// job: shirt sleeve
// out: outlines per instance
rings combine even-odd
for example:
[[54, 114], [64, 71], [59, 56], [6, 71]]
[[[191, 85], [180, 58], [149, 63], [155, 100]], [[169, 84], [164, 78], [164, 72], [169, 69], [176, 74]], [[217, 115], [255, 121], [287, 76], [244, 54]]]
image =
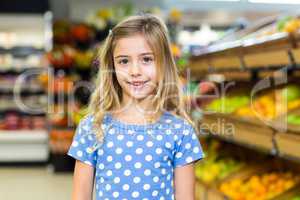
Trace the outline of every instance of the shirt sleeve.
[[82, 119], [76, 129], [73, 139], [72, 143], [67, 154], [72, 157], [86, 164], [90, 165], [94, 167], [96, 166], [97, 156], [97, 154], [94, 147], [96, 142], [96, 138], [94, 134], [92, 132], [92, 125], [90, 117], [87, 117]]
[[178, 141], [176, 143], [175, 148], [174, 163], [174, 167], [178, 167], [186, 165], [197, 161], [205, 157], [199, 140], [196, 133], [195, 129], [190, 125], [185, 125], [184, 127], [179, 134], [180, 134]]

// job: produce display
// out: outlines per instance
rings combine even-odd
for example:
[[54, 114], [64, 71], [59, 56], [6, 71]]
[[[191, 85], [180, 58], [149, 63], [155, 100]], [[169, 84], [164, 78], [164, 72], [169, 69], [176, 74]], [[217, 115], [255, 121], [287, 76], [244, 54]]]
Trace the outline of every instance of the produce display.
[[80, 106], [82, 107], [77, 106], [77, 108], [75, 105], [75, 109], [74, 107], [73, 112], [71, 112], [72, 121], [77, 125], [78, 125], [81, 119], [88, 113], [87, 111], [87, 107], [85, 106]]
[[292, 200], [300, 200], [300, 196], [296, 196], [291, 199]]
[[295, 125], [300, 125], [300, 115], [296, 114], [289, 114], [287, 118], [287, 122], [290, 124]]
[[210, 103], [212, 99], [210, 98], [205, 98], [204, 94], [205, 95], [209, 93], [215, 89], [215, 84], [212, 82], [206, 81], [196, 82], [192, 81], [188, 81], [185, 77], [186, 76], [180, 76], [180, 81], [182, 85], [183, 96], [185, 103], [191, 105], [191, 108], [200, 108], [204, 107], [209, 103]]
[[68, 126], [67, 106], [65, 103], [65, 105], [61, 104], [55, 104], [57, 105], [53, 105], [53, 107], [51, 109], [51, 115], [49, 116], [49, 120], [50, 122], [53, 126], [66, 127]]
[[66, 153], [69, 148], [71, 144], [73, 136], [74, 136], [74, 130], [53, 130], [51, 131], [50, 132], [50, 147], [52, 152], [55, 153]]
[[[50, 88], [48, 84], [49, 78], [46, 74], [41, 74], [39, 77], [40, 82], [49, 90], [49, 94], [53, 96], [53, 103], [51, 112], [49, 114], [49, 120], [51, 125], [50, 138], [50, 147], [52, 154], [58, 155], [65, 155], [71, 144], [73, 138], [75, 126], [79, 123], [80, 119], [84, 116], [82, 111], [83, 107], [79, 108], [73, 105], [82, 105], [82, 103], [78, 103], [77, 101], [89, 99], [89, 95], [82, 95], [73, 89], [78, 81], [85, 80], [89, 80], [91, 77], [92, 64], [96, 50], [95, 42], [97, 42], [96, 33], [95, 29], [90, 25], [86, 23], [74, 23], [60, 20], [55, 22], [53, 26], [54, 34], [54, 49], [46, 55], [50, 64], [54, 71], [54, 77], [52, 77], [52, 83]], [[70, 102], [69, 96], [74, 94], [75, 102]], [[53, 163], [55, 167], [57, 163], [54, 158]], [[64, 97], [62, 102], [62, 97]]]
[[45, 129], [47, 124], [46, 119], [45, 117], [41, 116], [31, 116], [22, 114], [16, 111], [14, 112], [11, 111], [4, 114], [2, 117], [0, 125], [0, 130], [30, 130], [35, 129], [33, 130], [41, 129]]
[[[74, 129], [81, 119], [86, 113], [86, 105], [89, 99], [90, 93], [89, 89], [76, 87], [78, 82], [83, 81], [90, 81], [98, 69], [98, 66], [92, 66], [99, 47], [107, 35], [110, 28], [119, 20], [124, 16], [131, 13], [130, 3], [126, 6], [127, 10], [123, 13], [120, 8], [102, 8], [88, 17], [86, 22], [73, 22], [62, 20], [55, 21], [53, 25], [53, 40], [54, 38], [53, 50], [46, 55], [54, 74], [50, 87], [49, 84], [50, 78], [45, 74], [41, 74], [38, 79], [44, 87], [48, 89], [49, 94], [53, 97], [53, 103], [51, 112], [49, 112], [49, 119], [51, 127], [50, 140], [51, 152], [55, 154], [65, 155], [72, 141]], [[69, 98], [75, 96], [72, 99]]]
[[57, 68], [67, 68], [72, 67], [72, 66], [74, 62], [74, 53], [75, 55], [74, 49], [70, 48], [72, 47], [65, 46], [64, 47], [56, 48], [47, 54], [47, 57], [52, 67]]
[[262, 116], [266, 119], [273, 119], [277, 117], [286, 113], [286, 112], [297, 108], [300, 107], [300, 87], [297, 85], [289, 85], [284, 88], [276, 91], [267, 92], [267, 93], [258, 97], [253, 101], [252, 106], [248, 105], [240, 108], [236, 110], [235, 114], [239, 116], [248, 117], [256, 117], [257, 115]]
[[64, 76], [56, 76], [53, 81], [52, 88], [49, 88], [53, 91], [49, 91], [56, 94], [68, 94], [73, 91], [72, 90], [74, 83], [72, 80], [72, 77]]
[[261, 26], [253, 28], [253, 27], [249, 28], [249, 30], [242, 30], [241, 32], [237, 32], [236, 34], [231, 35], [225, 39], [222, 39], [222, 41], [244, 40], [249, 39], [258, 39], [262, 37], [269, 36], [279, 33], [286, 33], [293, 34], [297, 32], [300, 28], [300, 19], [299, 17], [291, 16], [284, 16], [272, 21], [268, 21], [265, 26]]
[[227, 114], [235, 112], [238, 109], [244, 106], [249, 104], [250, 100], [248, 96], [235, 96], [231, 97], [222, 97], [211, 102], [206, 108], [206, 109], [210, 111], [214, 111], [220, 113], [225, 113]]
[[296, 32], [299, 28], [300, 30], [300, 19], [297, 17], [287, 16], [277, 21], [277, 27], [276, 27], [278, 31], [281, 31], [291, 33]]
[[244, 162], [241, 161], [233, 158], [228, 155], [224, 155], [221, 150], [221, 144], [217, 140], [213, 140], [206, 146], [208, 146], [206, 150], [204, 150], [206, 157], [205, 161], [203, 162], [199, 162], [195, 167], [195, 175], [198, 179], [207, 184], [210, 184], [214, 182], [222, 179], [226, 177], [232, 173], [238, 170], [243, 166], [244, 166]]
[[267, 94], [260, 97], [259, 97], [253, 102], [252, 107], [248, 105], [240, 108], [236, 110], [235, 114], [239, 116], [248, 117], [255, 117], [258, 115], [263, 116], [268, 119], [273, 119], [276, 115], [275, 105], [274, 98], [273, 94]]
[[[236, 118], [247, 118], [242, 121], [231, 119], [220, 121], [225, 124], [232, 122], [238, 132], [230, 137], [220, 137], [216, 134], [224, 133], [223, 129], [219, 131], [216, 127], [210, 128], [212, 137], [216, 140], [220, 140], [250, 149], [255, 155], [264, 150], [259, 148], [265, 138], [270, 144], [272, 154], [267, 151], [268, 156], [273, 157], [278, 161], [285, 163], [289, 160], [299, 162], [299, 156], [288, 152], [298, 152], [296, 148], [289, 144], [297, 145], [298, 137], [296, 133], [300, 124], [300, 114], [295, 112], [300, 109], [300, 85], [297, 79], [299, 75], [297, 70], [298, 60], [291, 64], [291, 74], [287, 74], [288, 78], [286, 85], [276, 85], [277, 72], [272, 78], [272, 88], [259, 91], [251, 98], [251, 92], [226, 95], [212, 101], [206, 106], [201, 107], [201, 109], [227, 114]], [[195, 70], [208, 65], [216, 70], [214, 73], [222, 75], [227, 79], [236, 78], [229, 75], [235, 58], [244, 58], [246, 68], [249, 69], [249, 81], [252, 90], [257, 85], [256, 80], [268, 74], [272, 74], [274, 69], [286, 67], [282, 59], [278, 58], [278, 63], [274, 58], [274, 62], [268, 62], [270, 58], [288, 52], [282, 45], [290, 45], [299, 42], [300, 24], [300, 17], [290, 16], [281, 17], [276, 20], [269, 18], [239, 32], [226, 36], [212, 45], [201, 48], [190, 61]], [[210, 198], [210, 193], [218, 194], [214, 190], [216, 185], [221, 194], [220, 199], [241, 200], [268, 200], [287, 195], [287, 200], [295, 200], [300, 199], [299, 192], [291, 198], [292, 188], [299, 189], [300, 173], [288, 170], [293, 168], [288, 165], [278, 168], [268, 168], [274, 165], [256, 161], [259, 166], [263, 165], [267, 167], [263, 170], [258, 170], [250, 176], [248, 170], [244, 176], [242, 167], [248, 164], [247, 161], [235, 159], [231, 156], [225, 156], [222, 150], [215, 151], [204, 149], [206, 156], [205, 160], [196, 164], [194, 173], [199, 181], [199, 188], [203, 194], [201, 199], [210, 200], [219, 198]], [[287, 128], [288, 134], [274, 126], [266, 127], [270, 123], [253, 124], [250, 118], [258, 118], [274, 122], [286, 116], [289, 125], [296, 125]], [[186, 88], [200, 95], [198, 82], [186, 83]], [[218, 119], [222, 119], [227, 117], [216, 116], [203, 121], [211, 125], [219, 125]], [[298, 58], [299, 47], [294, 46], [290, 57]], [[213, 81], [211, 77], [209, 72], [205, 78]], [[254, 137], [250, 132], [256, 132], [258, 138]], [[247, 90], [239, 82], [238, 87]], [[242, 64], [239, 69], [244, 72]], [[187, 100], [191, 100], [191, 96], [187, 96]], [[263, 140], [254, 141], [259, 138]]]
[[42, 60], [44, 55], [30, 55], [23, 57], [17, 57], [10, 54], [0, 54], [0, 70], [11, 70], [9, 69], [18, 70], [22, 70], [30, 68], [39, 67], [43, 67]]
[[74, 47], [68, 46], [61, 46], [63, 47], [56, 48], [52, 51], [47, 54], [48, 59], [50, 63], [54, 68], [63, 69], [68, 69], [72, 68], [79, 69], [89, 69], [91, 66], [94, 56], [94, 51], [91, 49], [84, 50], [82, 49], [75, 49]]
[[296, 185], [299, 181], [299, 176], [291, 172], [280, 172], [274, 171], [258, 175], [254, 175], [249, 178], [244, 180], [237, 178], [221, 184], [219, 188], [221, 192], [233, 200], [264, 200], [271, 199], [284, 192]]

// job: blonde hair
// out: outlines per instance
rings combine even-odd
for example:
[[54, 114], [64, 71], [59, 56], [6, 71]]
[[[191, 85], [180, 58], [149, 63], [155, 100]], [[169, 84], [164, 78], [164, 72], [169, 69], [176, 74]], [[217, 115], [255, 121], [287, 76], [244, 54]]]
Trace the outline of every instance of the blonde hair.
[[[129, 37], [138, 34], [142, 34], [148, 43], [154, 54], [158, 73], [158, 83], [157, 92], [153, 100], [156, 110], [160, 109], [164, 109], [171, 112], [176, 115], [182, 117], [195, 127], [192, 121], [186, 111], [183, 99], [180, 82], [177, 69], [170, 48], [170, 42], [168, 36], [168, 31], [164, 23], [159, 18], [149, 14], [142, 14], [144, 15], [133, 16], [129, 17], [118, 24], [111, 30], [103, 45], [99, 54], [100, 68], [97, 76], [96, 87], [91, 97], [89, 105], [89, 113], [91, 113], [94, 118], [93, 123], [94, 132], [98, 140], [102, 142], [104, 138], [104, 134], [101, 126], [105, 113], [121, 107], [122, 95], [122, 89], [118, 82], [114, 71], [113, 52], [117, 42], [120, 38]], [[113, 73], [106, 73], [111, 71]]]

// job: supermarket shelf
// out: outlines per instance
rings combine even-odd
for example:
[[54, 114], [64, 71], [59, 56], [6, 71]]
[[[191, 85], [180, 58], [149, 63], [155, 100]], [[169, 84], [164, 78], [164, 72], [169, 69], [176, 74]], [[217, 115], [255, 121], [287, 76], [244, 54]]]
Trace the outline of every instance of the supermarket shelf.
[[205, 116], [201, 123], [201, 127], [208, 132], [211, 136], [225, 141], [243, 146], [252, 149], [269, 154], [274, 155], [276, 154], [276, 149], [273, 141], [274, 131], [270, 128], [256, 120], [242, 119], [244, 118], [237, 119], [233, 117], [229, 117], [228, 115], [217, 114]]
[[0, 130], [0, 163], [23, 162], [43, 162], [47, 161], [49, 157], [49, 153], [48, 136], [47, 130]]
[[[24, 96], [29, 95], [41, 95], [46, 94], [46, 92], [44, 88], [20, 88], [20, 94]], [[13, 95], [14, 93], [14, 88], [9, 86], [2, 86], [4, 85], [0, 86], [0, 94], [7, 95]]]
[[67, 131], [74, 131], [76, 129], [76, 125], [72, 124], [74, 125], [66, 126], [61, 126], [52, 124], [51, 129], [52, 130]]
[[15, 46], [10, 48], [0, 47], [0, 54], [9, 54], [13, 55], [17, 57], [19, 56], [22, 57], [34, 54], [41, 54], [45, 52], [45, 49], [43, 48], [37, 48], [30, 46]]
[[243, 45], [242, 41], [241, 41], [237, 40], [239, 41], [226, 42], [220, 43], [222, 44], [217, 44], [211, 45], [205, 49], [202, 49], [197, 52], [198, 53], [194, 55], [190, 58], [194, 59], [211, 57], [216, 56], [227, 56], [234, 55], [238, 54], [243, 46]]
[[47, 143], [48, 139], [48, 134], [47, 130], [1, 130], [0, 132], [0, 144], [2, 145], [1, 143], [15, 143], [19, 142], [24, 143], [31, 143], [36, 142], [43, 143]]
[[[52, 16], [50, 12], [40, 15], [35, 15], [27, 19], [26, 16], [3, 16], [5, 20], [1, 21], [15, 21], [7, 27], [4, 25], [4, 31], [15, 34], [16, 38], [12, 41], [4, 41], [0, 46], [0, 56], [4, 58], [0, 71], [0, 75], [3, 79], [0, 84], [0, 95], [3, 95], [2, 102], [0, 108], [0, 114], [6, 114], [7, 112], [14, 111], [19, 120], [23, 115], [27, 118], [24, 123], [32, 123], [31, 127], [41, 127], [41, 129], [0, 130], [0, 163], [25, 163], [48, 162], [50, 153], [48, 127], [46, 113], [31, 114], [23, 111], [15, 105], [13, 98], [14, 93], [20, 93], [23, 104], [34, 106], [43, 106], [47, 99], [47, 91], [39, 82], [37, 77], [43, 70], [47, 70], [48, 64], [44, 59], [44, 55], [52, 46], [52, 31], [51, 27], [52, 21]], [[33, 72], [30, 76], [30, 81], [27, 81], [27, 77], [23, 78], [17, 88], [14, 79], [23, 72]], [[31, 23], [19, 28], [25, 23], [20, 23], [20, 19], [25, 19]], [[10, 81], [6, 80], [5, 76], [9, 76], [13, 79]], [[46, 127], [42, 127], [41, 123], [45, 123]], [[4, 123], [10, 118], [4, 118]], [[44, 116], [39, 117], [35, 120], [35, 116]], [[31, 78], [35, 78], [34, 82]], [[29, 34], [24, 34], [24, 31]], [[28, 32], [25, 30], [31, 30]]]
[[300, 161], [300, 148], [299, 144], [300, 140], [300, 135], [291, 133], [287, 132], [289, 133], [277, 133], [275, 136], [275, 140], [278, 150], [278, 155], [281, 157], [294, 161]]
[[44, 144], [25, 144], [21, 143], [19, 144], [1, 144], [0, 149], [0, 162], [2, 163], [23, 162], [44, 162], [48, 160], [49, 158], [49, 150], [48, 145]]
[[300, 134], [300, 126], [298, 125], [296, 125], [288, 124], [288, 127], [287, 128], [289, 132], [297, 133]]
[[[210, 136], [220, 140], [241, 146], [271, 155], [295, 162], [300, 162], [300, 148], [299, 144], [300, 140], [300, 136], [299, 132], [284, 132], [276, 132], [270, 128], [266, 127], [266, 124], [263, 128], [263, 124], [257, 123], [255, 120], [251, 121], [244, 121], [247, 119], [241, 119], [237, 120], [234, 118], [224, 115], [217, 114], [209, 117], [205, 117], [201, 123], [201, 127], [208, 127], [202, 131], [204, 131], [206, 136]], [[231, 134], [226, 133], [225, 123], [232, 123], [235, 128], [235, 132]], [[223, 122], [222, 128], [217, 128], [216, 122], [218, 123]]]
[[291, 48], [294, 44], [294, 40], [291, 39], [292, 35], [290, 35], [287, 33], [283, 32], [279, 32], [274, 34], [258, 38], [255, 38], [247, 39], [242, 42], [243, 48], [243, 50], [245, 54], [249, 53], [263, 52], [267, 50], [274, 50], [287, 48]]
[[44, 70], [47, 68], [43, 67], [17, 67], [19, 68], [15, 67], [6, 67], [0, 66], [0, 75], [20, 75], [22, 73], [35, 70]]
[[23, 116], [23, 115], [26, 116], [46, 116], [47, 112], [46, 111], [44, 112], [35, 113], [31, 113], [24, 111], [19, 108], [15, 107], [7, 107], [3, 108], [5, 107], [2, 108], [0, 105], [0, 114], [4, 114], [9, 112], [13, 112], [18, 113]]
[[196, 54], [190, 57], [190, 61], [189, 64], [192, 74], [198, 74], [201, 72], [221, 72], [231, 71], [260, 70], [277, 70], [286, 67], [298, 69], [300, 61], [299, 58], [300, 53], [299, 44], [300, 38], [299, 34], [276, 33], [272, 35], [256, 38], [216, 44], [210, 46], [200, 51]]
[[226, 136], [222, 136], [215, 133], [210, 133], [207, 135], [210, 135], [215, 138], [229, 143], [245, 147], [249, 149], [252, 149], [256, 151], [271, 155], [276, 155], [276, 149], [271, 149], [259, 146], [260, 145], [252, 144], [250, 140], [249, 143], [245, 141], [241, 141], [233, 137]]

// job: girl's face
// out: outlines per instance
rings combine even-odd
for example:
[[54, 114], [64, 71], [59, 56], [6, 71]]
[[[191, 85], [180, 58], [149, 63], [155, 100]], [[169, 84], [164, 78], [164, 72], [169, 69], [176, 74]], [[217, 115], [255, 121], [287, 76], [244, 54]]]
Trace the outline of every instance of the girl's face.
[[128, 37], [119, 39], [116, 44], [116, 46], [113, 53], [115, 70], [117, 79], [122, 89], [123, 97], [127, 99], [132, 99], [141, 100], [150, 95], [154, 93], [157, 86], [157, 73], [154, 54], [143, 36], [139, 34]]

